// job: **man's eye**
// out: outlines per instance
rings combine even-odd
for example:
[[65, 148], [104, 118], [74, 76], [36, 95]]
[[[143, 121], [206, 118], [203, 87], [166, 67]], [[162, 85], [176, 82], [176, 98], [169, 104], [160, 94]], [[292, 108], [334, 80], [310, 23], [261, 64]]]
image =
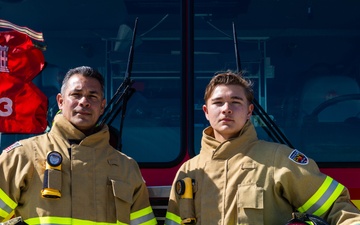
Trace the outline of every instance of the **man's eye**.
[[89, 97], [93, 99], [98, 99], [98, 96], [96, 95], [90, 95]]

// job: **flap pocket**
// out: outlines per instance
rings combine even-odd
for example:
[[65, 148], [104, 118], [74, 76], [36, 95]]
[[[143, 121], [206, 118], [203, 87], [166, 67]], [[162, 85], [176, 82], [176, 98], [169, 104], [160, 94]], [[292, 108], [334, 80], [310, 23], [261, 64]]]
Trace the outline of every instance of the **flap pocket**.
[[240, 184], [239, 186], [238, 184], [238, 191], [237, 195], [238, 199], [238, 207], [241, 208], [263, 209], [263, 188], [259, 187], [255, 184], [248, 184], [244, 185]]
[[238, 220], [238, 224], [264, 224], [265, 221], [263, 219], [264, 215], [263, 210], [264, 212], [263, 205], [263, 192], [264, 192], [262, 187], [259, 187], [254, 183], [248, 184], [243, 185], [243, 184], [238, 185], [237, 199], [238, 205], [238, 210], [237, 208], [238, 216], [237, 214]]
[[125, 182], [117, 180], [110, 179], [111, 181], [113, 193], [115, 197], [120, 199], [128, 203], [132, 204], [133, 202], [133, 195], [134, 191], [132, 186], [129, 184]]

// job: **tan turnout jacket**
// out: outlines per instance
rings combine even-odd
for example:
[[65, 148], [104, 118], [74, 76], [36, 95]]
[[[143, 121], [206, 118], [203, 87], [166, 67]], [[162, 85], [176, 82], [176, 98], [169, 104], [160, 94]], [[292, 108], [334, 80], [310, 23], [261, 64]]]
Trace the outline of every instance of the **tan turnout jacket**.
[[246, 224], [257, 225], [263, 224], [274, 225], [284, 224], [291, 219], [291, 213], [295, 210], [320, 216], [325, 219], [331, 224], [360, 224], [360, 211], [350, 203], [348, 189], [331, 178], [320, 172], [315, 162], [300, 152], [284, 145], [262, 141], [258, 139], [253, 125], [248, 121], [238, 137], [221, 143], [213, 139], [213, 131], [211, 127], [206, 128], [203, 133], [202, 144], [200, 154], [184, 163], [179, 170], [174, 181], [188, 177], [195, 180], [193, 188], [194, 196], [193, 202], [194, 208], [193, 212], [188, 212], [191, 207], [188, 199], [182, 199], [175, 191], [175, 183], [172, 187], [166, 219], [166, 225], [178, 224], [192, 213], [197, 220], [196, 224], [209, 225], [219, 224], [224, 225]]
[[[4, 150], [0, 157], [0, 221], [6, 220], [14, 214], [23, 218], [29, 224], [139, 224], [143, 222], [150, 224], [156, 224], [156, 220], [153, 214], [149, 201], [147, 189], [141, 175], [138, 165], [134, 160], [111, 147], [109, 143], [109, 131], [106, 125], [99, 131], [87, 137], [73, 126], [61, 115], [56, 115], [51, 132], [18, 142]], [[46, 156], [49, 151], [58, 151], [63, 157], [61, 173], [52, 177], [49, 186], [61, 189], [61, 199], [42, 198], [41, 191], [43, 186]]]

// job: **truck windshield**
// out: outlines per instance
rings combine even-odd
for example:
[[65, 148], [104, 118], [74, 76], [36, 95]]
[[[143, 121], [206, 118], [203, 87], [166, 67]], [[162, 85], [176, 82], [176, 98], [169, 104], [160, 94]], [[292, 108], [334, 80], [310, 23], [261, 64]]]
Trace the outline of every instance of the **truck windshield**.
[[[48, 97], [49, 105], [47, 118], [49, 131], [53, 119], [58, 109], [55, 97], [60, 90], [61, 80], [68, 69], [80, 65], [87, 65], [97, 68], [106, 78], [106, 96], [108, 103], [119, 86], [124, 80], [135, 21], [138, 17], [136, 40], [134, 44], [134, 59], [131, 72], [132, 86], [135, 91], [127, 103], [123, 123], [121, 113], [109, 124], [121, 151], [134, 158], [143, 167], [173, 167], [186, 158], [198, 154], [201, 149], [201, 138], [203, 129], [209, 126], [202, 109], [205, 86], [216, 72], [237, 69], [233, 32], [233, 23], [237, 33], [237, 47], [242, 68], [249, 79], [254, 80], [256, 99], [263, 112], [254, 114], [251, 119], [256, 128], [259, 139], [284, 143], [303, 152], [318, 162], [341, 166], [346, 162], [358, 166], [360, 162], [360, 70], [360, 26], [359, 1], [340, 2], [336, 1], [263, 1], [259, 0], [243, 1], [228, 0], [218, 1], [186, 1], [176, 0], [170, 1], [110, 0], [106, 4], [96, 1], [75, 1], [65, 4], [60, 1], [56, 3], [41, 0], [35, 3], [31, 1], [0, 1], [0, 10], [2, 19], [27, 27], [44, 34], [46, 48], [43, 52], [47, 66], [32, 82]], [[9, 133], [2, 130], [0, 136], [0, 151], [18, 140], [30, 137], [36, 134]], [[4, 106], [0, 102], [0, 112]]]

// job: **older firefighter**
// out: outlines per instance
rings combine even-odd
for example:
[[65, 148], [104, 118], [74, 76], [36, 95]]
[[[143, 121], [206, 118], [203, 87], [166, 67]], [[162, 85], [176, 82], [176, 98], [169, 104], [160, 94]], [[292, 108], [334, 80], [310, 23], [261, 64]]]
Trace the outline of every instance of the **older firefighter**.
[[55, 224], [59, 225], [68, 224], [156, 224], [156, 220], [149, 202], [148, 193], [137, 163], [132, 159], [110, 146], [108, 125], [97, 127], [96, 122], [104, 110], [105, 102], [103, 95], [104, 82], [101, 74], [89, 67], [78, 67], [68, 71], [63, 82], [61, 93], [57, 97], [58, 106], [62, 112], [55, 117], [51, 132], [28, 139], [19, 141], [4, 150], [0, 157], [0, 221], [6, 221], [13, 217], [21, 216], [27, 224]]
[[215, 75], [208, 85], [205, 92], [205, 103], [203, 110], [211, 125], [203, 131], [200, 154], [184, 163], [178, 171], [171, 191], [165, 225], [185, 224], [220, 225], [251, 224], [264, 224], [275, 225], [286, 224], [292, 217], [292, 213], [296, 211], [321, 217], [330, 224], [360, 224], [360, 212], [350, 201], [348, 190], [342, 184], [320, 172], [315, 162], [296, 149], [292, 149], [284, 145], [258, 140], [255, 129], [250, 120], [253, 109], [253, 97], [252, 84], [240, 75], [229, 71]]

